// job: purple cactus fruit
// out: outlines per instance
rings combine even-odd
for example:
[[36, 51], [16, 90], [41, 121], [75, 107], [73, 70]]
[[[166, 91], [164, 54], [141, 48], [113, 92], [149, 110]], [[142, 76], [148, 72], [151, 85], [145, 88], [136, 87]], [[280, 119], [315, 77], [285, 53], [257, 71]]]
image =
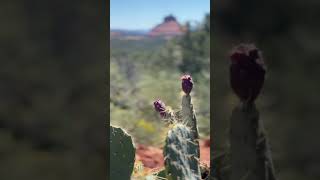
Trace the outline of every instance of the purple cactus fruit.
[[262, 56], [260, 52], [254, 45], [250, 44], [241, 44], [235, 48], [232, 52], [230, 56], [231, 61], [230, 72], [230, 80], [231, 86], [235, 94], [239, 97], [242, 102], [252, 102], [256, 99], [260, 92], [264, 82], [265, 76], [266, 71]]
[[155, 101], [154, 100], [154, 104], [153, 102], [155, 110], [158, 112], [160, 112], [160, 113], [165, 111], [166, 109], [165, 104], [159, 99]]
[[187, 95], [190, 94], [191, 91], [193, 87], [193, 83], [192, 78], [190, 75], [184, 75], [181, 77], [182, 83], [182, 89]]

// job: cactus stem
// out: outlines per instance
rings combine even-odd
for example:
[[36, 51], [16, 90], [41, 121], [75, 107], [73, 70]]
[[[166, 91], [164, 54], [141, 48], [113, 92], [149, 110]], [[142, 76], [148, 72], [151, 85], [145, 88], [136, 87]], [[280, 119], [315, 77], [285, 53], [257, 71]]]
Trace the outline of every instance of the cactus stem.
[[188, 127], [190, 127], [194, 135], [194, 138], [197, 139], [199, 138], [197, 123], [197, 121], [195, 113], [193, 108], [193, 104], [191, 102], [191, 96], [186, 94], [182, 96], [182, 110], [181, 110], [183, 118], [183, 122], [185, 122]]
[[275, 177], [270, 150], [266, 140], [267, 138], [265, 135], [264, 130], [262, 126], [262, 122], [259, 118], [259, 113], [256, 108], [254, 103], [242, 103], [233, 110], [231, 118], [231, 131], [230, 135], [231, 147], [231, 180], [236, 180], [240, 177], [247, 177], [246, 180], [275, 180]]

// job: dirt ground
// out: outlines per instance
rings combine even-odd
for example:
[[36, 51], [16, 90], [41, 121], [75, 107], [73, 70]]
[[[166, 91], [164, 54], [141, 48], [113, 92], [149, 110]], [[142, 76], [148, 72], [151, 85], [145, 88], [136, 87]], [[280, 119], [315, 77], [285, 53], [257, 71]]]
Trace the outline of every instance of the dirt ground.
[[[136, 155], [136, 161], [140, 161], [144, 164], [144, 168], [153, 169], [158, 169], [164, 166], [164, 162], [163, 153], [162, 149], [158, 147], [155, 147], [138, 144], [136, 147], [137, 148]], [[200, 140], [200, 162], [205, 164], [210, 167], [210, 139], [205, 139], [207, 140]]]

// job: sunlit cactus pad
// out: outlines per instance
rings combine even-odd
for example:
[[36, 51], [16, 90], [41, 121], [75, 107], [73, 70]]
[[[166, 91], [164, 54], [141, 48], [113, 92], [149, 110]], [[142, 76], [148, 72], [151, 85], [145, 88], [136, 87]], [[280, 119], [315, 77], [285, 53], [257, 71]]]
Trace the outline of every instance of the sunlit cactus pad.
[[167, 174], [167, 176], [173, 180], [182, 180], [186, 179], [191, 180], [197, 180], [201, 179], [199, 163], [197, 156], [199, 150], [195, 142], [194, 144], [192, 131], [186, 126], [182, 124], [176, 124], [168, 133], [168, 135], [166, 139], [166, 143], [164, 149], [165, 163]]

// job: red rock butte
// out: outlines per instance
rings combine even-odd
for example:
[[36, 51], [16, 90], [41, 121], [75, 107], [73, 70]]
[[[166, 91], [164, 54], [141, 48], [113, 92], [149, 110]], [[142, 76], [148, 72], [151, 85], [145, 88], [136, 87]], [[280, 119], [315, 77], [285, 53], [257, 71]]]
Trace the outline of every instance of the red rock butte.
[[164, 22], [158, 25], [151, 30], [148, 35], [152, 37], [170, 37], [182, 35], [184, 32], [184, 31], [183, 27], [179, 24], [174, 16], [170, 15], [164, 18]]

